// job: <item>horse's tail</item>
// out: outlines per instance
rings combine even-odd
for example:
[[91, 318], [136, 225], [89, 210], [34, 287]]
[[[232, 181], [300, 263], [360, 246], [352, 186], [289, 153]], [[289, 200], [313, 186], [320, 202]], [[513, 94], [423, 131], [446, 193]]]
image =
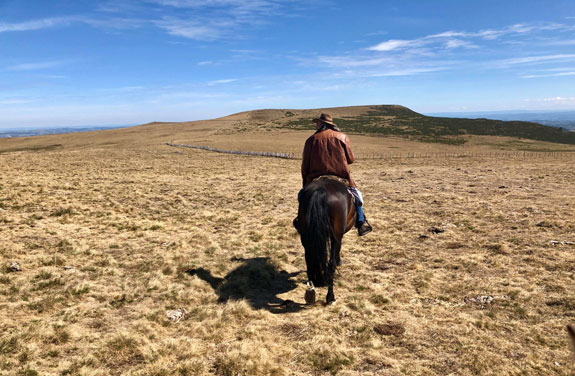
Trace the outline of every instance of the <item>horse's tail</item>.
[[329, 213], [329, 209], [327, 205], [327, 194], [323, 188], [312, 191], [307, 201], [305, 231], [302, 232], [301, 237], [302, 242], [305, 249], [305, 257], [307, 268], [308, 279], [316, 286], [325, 286], [328, 282], [327, 278], [328, 274], [328, 254], [327, 249], [329, 245], [328, 243], [333, 237], [333, 229], [330, 220]]

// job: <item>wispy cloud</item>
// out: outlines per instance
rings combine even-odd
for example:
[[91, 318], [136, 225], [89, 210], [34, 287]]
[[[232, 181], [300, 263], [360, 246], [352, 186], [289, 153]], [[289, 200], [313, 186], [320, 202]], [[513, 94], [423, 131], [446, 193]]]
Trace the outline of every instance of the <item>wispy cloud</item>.
[[6, 70], [11, 71], [30, 71], [50, 69], [59, 67], [73, 63], [71, 60], [59, 60], [57, 61], [46, 61], [42, 62], [26, 63], [14, 65], [7, 67]]
[[530, 104], [530, 106], [536, 105], [545, 107], [550, 108], [564, 108], [566, 107], [571, 108], [575, 103], [575, 97], [571, 96], [567, 97], [557, 96], [556, 97], [540, 98], [533, 98], [523, 99], [523, 102], [526, 102]]
[[367, 73], [366, 76], [371, 77], [388, 77], [409, 76], [418, 75], [420, 74], [440, 71], [448, 69], [447, 67], [430, 67], [428, 68], [417, 68], [397, 69], [387, 70], [389, 71]]
[[0, 23], [0, 32], [11, 32], [26, 31], [39, 30], [59, 26], [68, 25], [78, 20], [74, 17], [61, 17], [59, 18], [48, 18], [17, 23]]
[[392, 39], [367, 48], [367, 50], [384, 52], [398, 50], [403, 50], [415, 47], [427, 46], [443, 42], [445, 42], [444, 48], [456, 48], [460, 47], [471, 48], [477, 48], [477, 45], [465, 39], [469, 39], [478, 41], [483, 40], [495, 40], [505, 36], [514, 36], [543, 31], [570, 31], [574, 30], [574, 26], [570, 25], [555, 23], [540, 25], [516, 24], [499, 29], [486, 29], [474, 32], [458, 31], [447, 31], [429, 35], [415, 39], [403, 40]]
[[209, 86], [211, 86], [230, 83], [237, 81], [239, 79], [221, 79], [219, 80], [215, 80], [208, 83]]
[[575, 60], [575, 54], [556, 54], [550, 55], [529, 56], [518, 58], [505, 59], [496, 61], [495, 64], [501, 66], [510, 66], [526, 64], [535, 64], [547, 62], [552, 61], [570, 61]]
[[390, 57], [377, 57], [355, 56], [321, 56], [317, 58], [312, 60], [308, 59], [301, 59], [299, 60], [305, 63], [313, 62], [332, 67], [347, 68], [377, 66], [384, 64], [390, 64], [397, 60]]
[[34, 100], [30, 99], [18, 98], [14, 98], [12, 99], [0, 99], [0, 105], [13, 105], [26, 104], [34, 102]]
[[[308, 3], [301, 0], [146, 0], [147, 2], [160, 6], [178, 8], [183, 15], [176, 17], [165, 17], [158, 21], [154, 21], [155, 25], [172, 35], [202, 41], [211, 41], [226, 38], [236, 38], [243, 33], [245, 28], [249, 28], [266, 23], [269, 17], [281, 15], [294, 16], [294, 4], [306, 4], [303, 8], [296, 11], [302, 12], [305, 7], [309, 7]], [[287, 5], [291, 6], [290, 11], [285, 10]]]
[[282, 15], [291, 17], [313, 6], [302, 0], [122, 0], [101, 3], [97, 8], [100, 13], [96, 15], [74, 16], [33, 20], [17, 23], [0, 23], [0, 33], [7, 32], [40, 30], [53, 27], [61, 27], [82, 24], [109, 30], [123, 30], [143, 28], [152, 26], [160, 29], [171, 35], [199, 41], [212, 41], [228, 38], [237, 38], [245, 33], [247, 28], [268, 23], [268, 17]]
[[185, 20], [171, 18], [167, 18], [163, 20], [154, 22], [156, 26], [168, 32], [168, 34], [201, 41], [211, 41], [220, 38], [227, 29], [221, 27], [222, 25], [210, 24], [202, 23], [201, 21]]
[[552, 77], [571, 76], [575, 76], [575, 71], [570, 71], [566, 72], [562, 72], [549, 74], [538, 74], [524, 75], [520, 77], [524, 78], [539, 78]]
[[204, 10], [205, 11], [215, 10], [238, 17], [242, 16], [247, 17], [257, 14], [274, 14], [280, 10], [283, 3], [293, 3], [295, 0], [146, 0], [150, 3], [182, 9]]
[[368, 50], [377, 51], [388, 51], [406, 48], [420, 46], [431, 43], [424, 38], [419, 39], [409, 40], [398, 40], [394, 39], [386, 41], [374, 46], [368, 48]]
[[547, 98], [543, 99], [543, 101], [548, 102], [575, 102], [575, 97], [564, 97], [556, 96], [558, 97]]
[[450, 39], [445, 42], [445, 46], [447, 49], [460, 48], [460, 47], [467, 48], [479, 48], [478, 46], [470, 42], [459, 39]]

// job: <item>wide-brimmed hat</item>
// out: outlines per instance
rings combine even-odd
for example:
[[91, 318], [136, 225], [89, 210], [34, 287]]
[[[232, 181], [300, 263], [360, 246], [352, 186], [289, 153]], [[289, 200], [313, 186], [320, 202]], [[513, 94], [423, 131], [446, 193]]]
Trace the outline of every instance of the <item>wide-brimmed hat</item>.
[[312, 120], [314, 121], [312, 122], [320, 121], [327, 124], [337, 127], [337, 126], [333, 121], [332, 115], [325, 113], [321, 113], [320, 117]]

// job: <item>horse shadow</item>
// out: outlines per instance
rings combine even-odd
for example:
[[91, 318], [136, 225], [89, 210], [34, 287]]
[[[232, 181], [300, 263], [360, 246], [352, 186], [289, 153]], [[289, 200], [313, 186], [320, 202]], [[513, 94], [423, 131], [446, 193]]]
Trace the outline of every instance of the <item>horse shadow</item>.
[[211, 272], [204, 268], [189, 269], [185, 273], [191, 276], [196, 276], [208, 283], [218, 295], [220, 304], [232, 300], [245, 300], [255, 309], [266, 309], [273, 313], [288, 313], [302, 310], [304, 305], [288, 300], [281, 299], [277, 295], [291, 291], [297, 287], [297, 282], [291, 279], [302, 272], [289, 273], [285, 271], [278, 271], [267, 256], [248, 259], [236, 259], [243, 263], [230, 272], [223, 278], [213, 276]]

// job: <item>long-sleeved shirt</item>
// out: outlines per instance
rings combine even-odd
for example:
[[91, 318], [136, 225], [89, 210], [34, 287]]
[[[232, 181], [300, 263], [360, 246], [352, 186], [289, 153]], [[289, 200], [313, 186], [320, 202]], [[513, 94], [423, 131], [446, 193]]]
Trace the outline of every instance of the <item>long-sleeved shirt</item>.
[[327, 128], [317, 132], [306, 140], [303, 154], [301, 170], [303, 182], [303, 186], [307, 185], [314, 179], [323, 175], [334, 175], [344, 179], [348, 180], [350, 186], [357, 186], [350, 176], [349, 165], [353, 163], [355, 158], [350, 147], [348, 136], [341, 132]]

